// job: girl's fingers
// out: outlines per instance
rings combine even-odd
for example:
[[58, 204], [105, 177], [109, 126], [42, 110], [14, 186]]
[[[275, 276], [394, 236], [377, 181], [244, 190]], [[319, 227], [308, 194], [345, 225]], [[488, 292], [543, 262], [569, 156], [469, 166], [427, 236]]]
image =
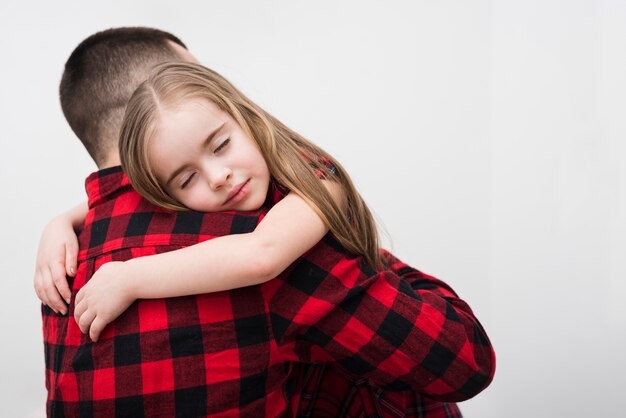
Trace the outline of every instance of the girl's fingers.
[[87, 310], [82, 314], [77, 322], [80, 329], [82, 333], [86, 334], [89, 332], [90, 326], [97, 314], [93, 311]]
[[68, 276], [73, 277], [75, 276], [77, 268], [77, 261], [78, 247], [77, 242], [73, 242], [69, 243], [66, 243], [65, 247], [66, 249], [66, 272]]
[[53, 309], [56, 313], [65, 314], [67, 310], [65, 303], [63, 302], [59, 293], [54, 283], [53, 277], [51, 272], [49, 268], [44, 268], [43, 273], [44, 291], [46, 295], [46, 300], [47, 305]]
[[77, 292], [75, 299], [75, 305], [78, 305], [83, 299], [85, 293], [84, 291], [85, 287], [82, 288], [82, 289]]
[[87, 305], [86, 303], [78, 302], [78, 298], [77, 300], [74, 309], [74, 317], [77, 324], [79, 324], [80, 319], [87, 309]]
[[41, 272], [38, 268], [35, 273], [34, 280], [34, 289], [38, 298], [42, 303], [42, 304], [47, 305], [42, 294], [42, 291], [40, 290], [41, 284]]
[[99, 317], [96, 317], [91, 324], [91, 327], [89, 333], [90, 337], [93, 342], [96, 342], [104, 328], [106, 327], [107, 323]]
[[70, 301], [71, 293], [66, 277], [66, 272], [63, 263], [57, 263], [52, 265], [50, 269], [52, 276], [53, 281], [57, 291], [68, 305]]

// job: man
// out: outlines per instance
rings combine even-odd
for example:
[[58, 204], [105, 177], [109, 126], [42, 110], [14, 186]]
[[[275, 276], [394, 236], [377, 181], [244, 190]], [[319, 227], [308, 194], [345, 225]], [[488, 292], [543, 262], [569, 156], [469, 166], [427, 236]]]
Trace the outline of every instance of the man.
[[[468, 306], [441, 282], [411, 268], [389, 256], [393, 268], [404, 280], [390, 272], [378, 274], [346, 256], [331, 238], [327, 238], [276, 279], [265, 284], [227, 292], [161, 300], [139, 301], [107, 328], [97, 344], [81, 333], [73, 320], [73, 299], [67, 315], [59, 315], [44, 307], [44, 336], [46, 352], [46, 384], [49, 392], [47, 408], [49, 416], [272, 416], [277, 415], [314, 414], [323, 407], [333, 415], [344, 408], [346, 413], [401, 414], [435, 411], [442, 417], [459, 416], [456, 407], [435, 402], [414, 394], [384, 392], [358, 376], [364, 376], [386, 389], [412, 389], [441, 400], [466, 400], [488, 385], [493, 375], [493, 354], [489, 341]], [[66, 118], [101, 170], [88, 177], [89, 213], [79, 238], [80, 248], [78, 270], [71, 286], [74, 295], [102, 263], [180, 248], [218, 235], [252, 231], [267, 208], [251, 213], [200, 214], [193, 212], [170, 213], [154, 207], [134, 192], [118, 166], [117, 137], [127, 99], [152, 66], [166, 60], [193, 59], [178, 39], [161, 31], [142, 28], [119, 28], [95, 34], [80, 44], [68, 60], [61, 85], [61, 101]], [[333, 366], [303, 366], [311, 362], [329, 363]]]

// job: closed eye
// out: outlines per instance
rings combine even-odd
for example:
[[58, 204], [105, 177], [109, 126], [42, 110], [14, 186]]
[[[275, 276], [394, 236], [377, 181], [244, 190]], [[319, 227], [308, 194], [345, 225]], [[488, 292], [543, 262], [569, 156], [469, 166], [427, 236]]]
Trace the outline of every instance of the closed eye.
[[214, 151], [214, 153], [216, 153], [220, 151], [230, 142], [230, 138], [228, 138], [222, 142]]
[[195, 175], [197, 173], [192, 173], [181, 185], [181, 189], [184, 189], [190, 182]]

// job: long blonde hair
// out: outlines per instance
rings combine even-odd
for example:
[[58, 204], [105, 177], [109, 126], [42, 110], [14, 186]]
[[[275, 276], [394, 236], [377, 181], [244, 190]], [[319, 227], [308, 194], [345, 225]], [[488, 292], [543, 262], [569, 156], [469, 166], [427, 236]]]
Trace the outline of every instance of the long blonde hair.
[[[119, 147], [121, 163], [134, 188], [148, 200], [156, 205], [173, 210], [187, 210], [161, 186], [149, 162], [147, 148], [155, 130], [160, 107], [165, 103], [174, 104], [189, 98], [207, 99], [229, 114], [257, 144], [267, 164], [271, 176], [277, 182], [309, 202], [340, 244], [353, 254], [361, 255], [369, 266], [375, 269], [382, 268], [377, 230], [373, 216], [341, 164], [322, 149], [289, 128], [255, 104], [218, 73], [200, 65], [188, 63], [165, 63], [157, 66], [147, 80], [139, 86], [128, 103], [121, 130]], [[342, 210], [336, 203], [314, 170], [322, 170], [323, 177], [341, 184], [346, 196], [347, 210]], [[326, 160], [329, 164], [319, 163]]]

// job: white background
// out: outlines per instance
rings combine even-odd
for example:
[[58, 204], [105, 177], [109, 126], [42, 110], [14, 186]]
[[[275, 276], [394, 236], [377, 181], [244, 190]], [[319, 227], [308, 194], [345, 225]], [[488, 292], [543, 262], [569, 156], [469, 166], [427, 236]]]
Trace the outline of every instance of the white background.
[[1, 0], [0, 7], [0, 77], [1, 271], [0, 417], [40, 417], [45, 399], [43, 351], [39, 306], [31, 286], [37, 242], [43, 225], [54, 215], [84, 199], [83, 178], [96, 168], [64, 121], [56, 94], [64, 62], [78, 42], [93, 32], [113, 26], [138, 25], [159, 27], [179, 36], [200, 61], [222, 73], [258, 103], [341, 160], [392, 237], [394, 252], [409, 263], [450, 283], [473, 308], [488, 331], [498, 355], [498, 370], [490, 389], [460, 406], [467, 417], [599, 417], [620, 415], [625, 385], [626, 309], [622, 301], [626, 286], [626, 81], [626, 2], [617, 0], [261, 1], [156, 1], [114, 2]]

